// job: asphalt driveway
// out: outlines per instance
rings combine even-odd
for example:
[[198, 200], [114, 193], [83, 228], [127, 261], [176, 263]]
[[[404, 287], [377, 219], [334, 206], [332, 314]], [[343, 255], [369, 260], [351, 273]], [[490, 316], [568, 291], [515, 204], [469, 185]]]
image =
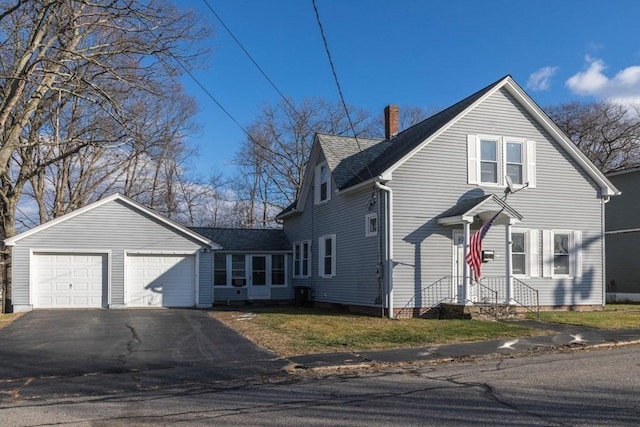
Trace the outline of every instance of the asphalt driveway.
[[171, 377], [185, 379], [214, 380], [244, 378], [279, 371], [287, 364], [274, 354], [257, 346], [203, 311], [184, 309], [142, 309], [138, 310], [66, 310], [29, 312], [0, 332], [0, 382], [13, 382], [17, 379], [92, 377], [109, 374], [156, 372], [156, 382]]

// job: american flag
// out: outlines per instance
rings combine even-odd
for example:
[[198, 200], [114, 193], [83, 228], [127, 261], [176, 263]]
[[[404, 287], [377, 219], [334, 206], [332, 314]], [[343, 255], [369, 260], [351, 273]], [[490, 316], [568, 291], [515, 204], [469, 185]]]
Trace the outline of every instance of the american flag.
[[494, 216], [471, 236], [469, 247], [469, 251], [466, 257], [466, 261], [469, 265], [473, 272], [473, 278], [477, 281], [481, 276], [482, 252], [482, 241], [497, 217], [503, 210], [498, 211]]

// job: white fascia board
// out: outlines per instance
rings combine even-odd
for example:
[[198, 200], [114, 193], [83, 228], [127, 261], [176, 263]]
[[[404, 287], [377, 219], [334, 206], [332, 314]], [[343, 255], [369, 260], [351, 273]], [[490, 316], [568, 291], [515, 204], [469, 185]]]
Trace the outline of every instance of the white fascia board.
[[152, 217], [171, 228], [190, 237], [199, 242], [213, 249], [218, 249], [220, 246], [206, 238], [171, 220], [136, 202], [129, 198], [118, 193], [114, 194], [59, 217], [5, 240], [4, 243], [7, 246], [14, 246], [16, 242], [73, 218], [84, 213], [92, 210], [110, 202], [118, 200], [135, 209], [142, 211]]
[[573, 142], [569, 140], [566, 136], [539, 106], [513, 81], [509, 79], [510, 80], [500, 85], [500, 87], [504, 86], [510, 94], [516, 98], [525, 108], [556, 140], [568, 153], [587, 173], [600, 186], [601, 192], [600, 197], [605, 197], [619, 195], [620, 192], [605, 176], [577, 147]]

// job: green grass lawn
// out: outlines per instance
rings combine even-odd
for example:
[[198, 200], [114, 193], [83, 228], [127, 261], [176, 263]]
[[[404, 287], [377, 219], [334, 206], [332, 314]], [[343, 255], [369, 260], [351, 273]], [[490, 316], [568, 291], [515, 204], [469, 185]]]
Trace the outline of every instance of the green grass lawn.
[[342, 351], [352, 351], [421, 346], [446, 343], [539, 335], [546, 332], [513, 324], [488, 321], [466, 320], [408, 319], [392, 319], [331, 312], [327, 310], [281, 306], [251, 309], [251, 312], [241, 311], [212, 311], [213, 316], [229, 325], [257, 343], [285, 357], [300, 354]]
[[603, 311], [594, 311], [584, 312], [574, 311], [552, 312], [540, 312], [540, 320], [544, 322], [561, 323], [603, 329], [619, 329], [640, 328], [640, 304], [608, 304]]

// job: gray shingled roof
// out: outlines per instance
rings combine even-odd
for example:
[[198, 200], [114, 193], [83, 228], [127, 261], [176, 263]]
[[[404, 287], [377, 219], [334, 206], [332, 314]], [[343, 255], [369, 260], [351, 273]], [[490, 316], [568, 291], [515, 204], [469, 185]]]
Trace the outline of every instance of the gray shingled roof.
[[484, 95], [509, 76], [506, 76], [446, 109], [401, 132], [397, 135], [389, 140], [383, 142], [385, 149], [381, 152], [368, 164], [356, 174], [355, 174], [341, 186], [337, 185], [339, 189], [347, 188], [362, 182], [362, 178], [367, 179], [381, 175], [390, 167], [447, 124]]
[[[332, 177], [338, 189], [342, 190], [380, 175], [422, 143], [509, 76], [506, 76], [446, 109], [401, 132], [389, 140], [360, 138], [356, 140], [352, 137], [318, 134], [318, 141], [323, 151], [328, 165], [332, 172]], [[294, 210], [298, 201], [279, 212], [278, 217]]]
[[352, 178], [356, 177], [360, 181], [368, 179], [372, 177], [366, 173], [366, 166], [376, 158], [389, 146], [390, 142], [379, 139], [357, 138], [357, 144], [355, 138], [323, 134], [318, 134], [317, 137], [326, 159], [328, 165], [332, 173], [332, 177], [339, 189], [342, 189]]
[[193, 231], [201, 235], [222, 246], [222, 251], [270, 252], [275, 251], [291, 251], [291, 246], [283, 229], [246, 229], [224, 228], [192, 227], [188, 227]]

